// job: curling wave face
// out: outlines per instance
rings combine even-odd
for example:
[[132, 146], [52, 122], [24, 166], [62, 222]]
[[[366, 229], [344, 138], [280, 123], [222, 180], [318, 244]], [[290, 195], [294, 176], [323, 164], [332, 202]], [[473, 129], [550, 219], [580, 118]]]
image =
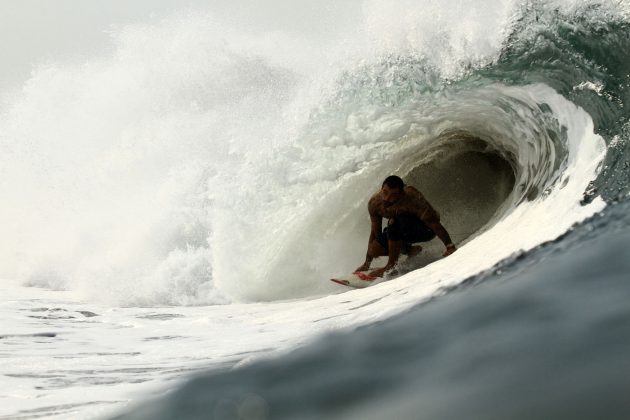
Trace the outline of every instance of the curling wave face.
[[[497, 83], [486, 86], [449, 87], [432, 94], [425, 94], [400, 104], [354, 110], [347, 116], [334, 109], [314, 124], [325, 127], [326, 133], [311, 131], [290, 148], [300, 147], [299, 158], [293, 160], [281, 185], [259, 187], [260, 192], [273, 189], [286, 191], [285, 197], [296, 197], [285, 213], [275, 214], [281, 222], [270, 236], [264, 236], [265, 243], [252, 245], [271, 251], [258, 263], [244, 265], [258, 268], [258, 276], [238, 271], [231, 283], [237, 285], [236, 278], [250, 277], [245, 295], [255, 300], [299, 296], [303, 293], [326, 293], [326, 288], [319, 282], [331, 271], [341, 272], [352, 269], [352, 262], [361, 261], [369, 228], [365, 204], [386, 174], [399, 173], [411, 184], [418, 186], [441, 213], [443, 223], [451, 232], [457, 244], [464, 245], [490, 229], [493, 237], [503, 237], [501, 243], [509, 244], [508, 253], [516, 252], [527, 243], [537, 244], [550, 234], [549, 221], [577, 206], [588, 183], [595, 175], [605, 149], [603, 140], [592, 132], [592, 122], [587, 114], [544, 85], [509, 87]], [[404, 266], [404, 271], [411, 271], [438, 259], [441, 252], [436, 242], [424, 252], [425, 256]], [[270, 287], [274, 279], [291, 279], [290, 285]], [[519, 225], [528, 228], [518, 240], [511, 239]], [[499, 222], [512, 216], [518, 208], [520, 216], [499, 228]], [[557, 210], [543, 217], [539, 212], [554, 206]], [[317, 164], [323, 155], [331, 158], [325, 165]], [[470, 264], [478, 267], [479, 261], [469, 260]], [[219, 278], [230, 278], [230, 273], [223, 273]], [[266, 166], [273, 157], [263, 159]], [[487, 254], [493, 253], [489, 242]], [[330, 118], [339, 118], [335, 125]], [[239, 216], [230, 214], [231, 221]]]
[[[320, 38], [317, 50], [303, 48], [313, 40], [278, 31], [265, 37], [209, 16], [184, 16], [152, 26], [136, 24], [115, 36], [115, 56], [95, 59], [83, 66], [59, 65], [38, 69], [23, 91], [8, 97], [0, 119], [0, 146], [9, 153], [3, 159], [3, 218], [17, 222], [3, 227], [4, 254], [14, 256], [0, 266], [1, 277], [16, 278], [24, 284], [81, 291], [91, 297], [126, 305], [187, 305], [298, 298], [335, 292], [324, 279], [353, 269], [362, 259], [368, 234], [366, 202], [385, 176], [395, 172], [425, 192], [460, 246], [457, 276], [467, 277], [522, 249], [528, 249], [565, 232], [573, 224], [604, 207], [598, 191], [610, 198], [627, 195], [627, 106], [628, 24], [614, 6], [546, 8], [498, 2], [492, 15], [477, 16], [478, 4], [461, 10], [440, 5], [436, 14], [426, 13], [427, 5], [409, 4], [404, 12], [377, 1], [365, 2], [364, 13], [342, 43]], [[417, 262], [408, 261], [405, 271], [416, 270], [439, 258], [439, 244], [432, 245]], [[453, 21], [478, 22], [474, 26], [444, 24]], [[580, 204], [587, 189], [589, 205]], [[594, 44], [593, 33], [605, 34]], [[444, 269], [437, 277], [454, 275]], [[413, 29], [422, 22], [422, 34]]]

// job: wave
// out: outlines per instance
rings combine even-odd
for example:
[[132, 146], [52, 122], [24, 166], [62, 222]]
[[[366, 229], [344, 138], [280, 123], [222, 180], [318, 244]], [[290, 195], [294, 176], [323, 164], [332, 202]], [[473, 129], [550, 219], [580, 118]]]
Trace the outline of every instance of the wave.
[[[258, 274], [237, 271], [232, 278], [227, 271], [217, 278], [228, 279], [225, 290], [239, 278], [248, 278], [247, 288], [248, 298], [256, 300], [298, 296], [305, 291], [323, 293], [327, 291], [321, 281], [329, 270], [348, 271], [361, 259], [369, 229], [366, 211], [367, 198], [377, 189], [382, 179], [390, 173], [397, 173], [424, 191], [442, 214], [444, 225], [451, 231], [456, 242], [463, 245], [490, 230], [511, 253], [548, 239], [551, 221], [576, 209], [589, 182], [594, 178], [605, 151], [604, 141], [592, 132], [592, 123], [588, 115], [545, 86], [510, 87], [494, 84], [490, 86], [442, 91], [436, 96], [422, 95], [420, 101], [411, 101], [403, 106], [371, 112], [369, 118], [352, 115], [341, 117], [351, 123], [330, 136], [318, 135], [319, 141], [308, 138], [300, 156], [285, 173], [290, 183], [259, 186], [256, 191], [281, 190], [297, 195], [305, 191], [320, 191], [282, 207], [286, 212], [264, 208], [263, 213], [272, 214], [283, 222], [258, 242], [249, 242], [248, 246], [271, 249], [274, 254], [262, 256], [263, 261], [242, 264], [242, 268], [257, 267]], [[339, 161], [337, 166], [316, 164], [323, 156], [350, 156], [350, 161]], [[424, 251], [425, 258], [418, 262], [422, 265], [437, 259], [440, 253], [439, 244]], [[481, 262], [472, 259], [466, 262], [472, 275]], [[239, 247], [226, 233], [222, 241], [229, 244], [227, 250]], [[254, 194], [249, 194], [248, 205], [261, 209]], [[273, 283], [273, 279], [292, 279], [287, 286]], [[513, 238], [520, 225], [528, 228], [517, 238]], [[246, 258], [254, 253], [245, 248], [241, 254]], [[230, 220], [242, 221], [237, 215], [229, 214]], [[584, 215], [575, 211], [574, 222]], [[486, 249], [488, 261], [493, 253], [492, 249]], [[346, 143], [339, 144], [339, 139], [351, 139]], [[544, 216], [538, 213], [544, 210], [551, 212]], [[511, 221], [499, 226], [509, 216]], [[405, 270], [419, 268], [413, 264]], [[373, 141], [365, 144], [364, 136]]]
[[[410, 4], [400, 10], [376, 1], [366, 3], [353, 31], [343, 32], [345, 42], [280, 31], [257, 33], [210, 16], [181, 15], [156, 25], [133, 25], [116, 34], [114, 56], [97, 58], [83, 65], [61, 64], [39, 68], [20, 93], [5, 95], [0, 121], [3, 215], [2, 237], [7, 238], [0, 251], [10, 257], [0, 265], [0, 275], [28, 285], [76, 290], [89, 297], [124, 305], [190, 305], [303, 298], [336, 292], [324, 279], [350, 270], [361, 262], [369, 229], [365, 204], [385, 176], [395, 172], [424, 191], [463, 250], [458, 273], [463, 279], [522, 249], [528, 249], [563, 233], [577, 222], [603, 208], [602, 197], [610, 201], [628, 195], [627, 162], [628, 34], [625, 13], [616, 5], [556, 6], [499, 2], [489, 15], [486, 6], [471, 5], [464, 10], [439, 5], [439, 14], [430, 17], [425, 5]], [[414, 271], [438, 259], [440, 244], [432, 244], [418, 260], [405, 262], [404, 271]], [[452, 21], [469, 22], [465, 25], [444, 25]]]

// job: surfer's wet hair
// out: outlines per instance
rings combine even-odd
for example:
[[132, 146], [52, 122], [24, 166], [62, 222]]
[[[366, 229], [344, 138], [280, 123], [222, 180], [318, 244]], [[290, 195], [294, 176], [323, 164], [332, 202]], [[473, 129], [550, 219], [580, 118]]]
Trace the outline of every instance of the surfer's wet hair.
[[386, 177], [382, 185], [383, 188], [386, 184], [389, 188], [394, 189], [398, 189], [402, 190], [403, 189], [405, 185], [403, 181], [400, 177], [393, 175]]

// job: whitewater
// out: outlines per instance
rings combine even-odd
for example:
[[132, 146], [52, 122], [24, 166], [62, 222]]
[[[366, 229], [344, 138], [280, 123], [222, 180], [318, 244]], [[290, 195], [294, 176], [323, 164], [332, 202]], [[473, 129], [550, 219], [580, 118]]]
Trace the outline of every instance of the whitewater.
[[[202, 418], [209, 413], [216, 418], [520, 418], [552, 416], [600, 415], [598, 389], [607, 389], [608, 418], [624, 418], [620, 394], [629, 381], [613, 372], [629, 372], [623, 356], [630, 342], [626, 305], [628, 263], [617, 253], [630, 243], [628, 230], [630, 57], [629, 7], [624, 2], [450, 1], [364, 1], [319, 5], [274, 3], [233, 9], [218, 3], [114, 28], [107, 52], [39, 63], [23, 85], [0, 91], [0, 216], [0, 418]], [[438, 211], [459, 250], [445, 259], [439, 239], [428, 243], [419, 257], [402, 259], [398, 278], [387, 277], [367, 289], [351, 290], [327, 280], [350, 272], [363, 261], [370, 226], [366, 202], [390, 173], [419, 188]], [[550, 372], [560, 366], [548, 401], [536, 394], [533, 372]], [[529, 355], [506, 367], [515, 349], [529, 349]], [[507, 394], [500, 405], [483, 398], [498, 390]], [[372, 395], [379, 386], [400, 391]], [[599, 335], [615, 329], [614, 339]]]

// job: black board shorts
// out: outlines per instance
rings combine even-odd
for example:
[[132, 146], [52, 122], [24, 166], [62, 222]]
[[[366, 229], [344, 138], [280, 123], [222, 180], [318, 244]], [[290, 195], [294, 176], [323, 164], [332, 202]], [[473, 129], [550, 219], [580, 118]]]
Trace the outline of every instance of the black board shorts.
[[390, 240], [403, 242], [401, 253], [405, 254], [408, 253], [412, 244], [420, 242], [426, 242], [431, 240], [437, 236], [427, 225], [414, 215], [399, 215], [389, 220], [388, 226], [377, 236], [376, 241], [388, 251], [388, 241]]

